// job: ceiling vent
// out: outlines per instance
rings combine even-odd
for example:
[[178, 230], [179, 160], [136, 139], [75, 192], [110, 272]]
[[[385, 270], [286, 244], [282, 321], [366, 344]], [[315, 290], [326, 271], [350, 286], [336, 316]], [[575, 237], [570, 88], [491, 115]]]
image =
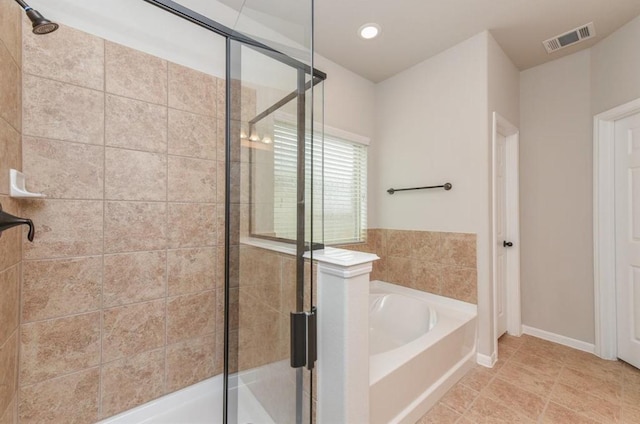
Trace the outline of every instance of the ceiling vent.
[[560, 35], [544, 41], [543, 44], [548, 53], [551, 53], [595, 36], [595, 30], [593, 22], [577, 28]]

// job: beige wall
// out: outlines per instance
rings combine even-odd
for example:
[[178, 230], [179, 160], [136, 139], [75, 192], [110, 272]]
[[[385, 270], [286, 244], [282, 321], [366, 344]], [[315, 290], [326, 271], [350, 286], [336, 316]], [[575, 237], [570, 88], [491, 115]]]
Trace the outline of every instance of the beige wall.
[[520, 199], [521, 205], [521, 272], [523, 324], [536, 328], [587, 342], [594, 342], [592, 236], [592, 168], [590, 51], [586, 50], [528, 70], [521, 73]]
[[[516, 124], [518, 120], [518, 73], [488, 32], [483, 32], [381, 83], [376, 86], [376, 140], [370, 148], [373, 172], [369, 176], [370, 189], [375, 192], [374, 201], [369, 208], [376, 212], [369, 227], [408, 230], [471, 233], [477, 236], [477, 272], [479, 331], [479, 352], [490, 356], [494, 351], [493, 336], [491, 273], [491, 260], [490, 125], [491, 113], [496, 110]], [[392, 196], [385, 193], [385, 189], [443, 183], [448, 181], [454, 185], [451, 191], [441, 191], [399, 193]]]
[[[487, 288], [479, 292], [478, 297], [480, 323], [481, 329], [479, 334], [484, 334], [489, 344], [485, 352], [494, 352], [497, 347], [493, 330], [495, 324], [493, 318], [494, 303], [493, 282], [493, 246], [491, 242], [493, 235], [493, 207], [492, 182], [493, 165], [492, 161], [493, 137], [493, 114], [496, 112], [515, 126], [519, 126], [519, 72], [492, 36], [489, 32], [487, 39], [487, 98], [488, 106], [486, 112], [488, 141], [486, 146], [488, 153], [487, 179], [489, 183], [487, 189], [488, 207], [486, 239], [486, 251], [478, 268], [487, 267], [485, 273], [489, 276], [487, 280]], [[490, 340], [495, 340], [492, 347]]]
[[[515, 66], [497, 43], [491, 34], [489, 34], [488, 41], [488, 86], [489, 120], [492, 125], [493, 111], [497, 112], [515, 126], [518, 127], [520, 120], [520, 107], [519, 103], [520, 83], [520, 72]], [[491, 124], [489, 129], [492, 130]]]
[[640, 50], [638, 46], [640, 38], [640, 15], [633, 20], [591, 48], [592, 56], [591, 66], [592, 114], [597, 114], [615, 107], [640, 97]]
[[593, 115], [640, 97], [640, 50], [637, 43], [640, 38], [640, 16], [588, 50], [521, 72], [521, 174], [522, 282], [523, 324], [590, 343], [594, 341], [592, 193], [593, 189], [592, 138]]
[[[370, 223], [370, 228], [383, 228], [477, 233], [486, 223], [487, 157], [487, 123], [485, 119], [487, 103], [487, 89], [486, 34], [480, 34], [381, 83], [376, 85], [376, 143], [370, 150], [376, 172], [369, 176], [369, 183], [379, 196], [370, 207], [377, 211], [377, 218]], [[447, 182], [453, 183], [453, 191], [436, 190], [389, 195], [384, 192], [388, 189]]]
[[[9, 191], [9, 168], [21, 170], [21, 69], [21, 58], [22, 52], [20, 24], [22, 11], [12, 0], [0, 0], [0, 203], [4, 211], [18, 216], [22, 214], [20, 203], [8, 197]], [[19, 227], [4, 231], [0, 239], [0, 423], [13, 424], [17, 422], [18, 351], [19, 345], [20, 276], [22, 272], [21, 255], [21, 245], [26, 233]]]
[[63, 26], [57, 32], [37, 38], [24, 27], [23, 128], [23, 159], [31, 190], [45, 192], [47, 199], [23, 202], [23, 213], [36, 222], [36, 240], [24, 246], [24, 272], [22, 292], [19, 416], [22, 423], [48, 419], [57, 422], [94, 422], [219, 373], [222, 367], [222, 275], [223, 209], [223, 119], [217, 111], [225, 98], [218, 95], [221, 80]]
[[[375, 95], [376, 85], [370, 81], [317, 54], [315, 67], [326, 72], [328, 77], [324, 84], [324, 121], [325, 125], [370, 138], [370, 146], [374, 146], [377, 142], [374, 132], [375, 128], [375, 116], [376, 100]], [[377, 208], [374, 207], [378, 194], [373, 184], [368, 184], [367, 199], [369, 207], [367, 213], [368, 227], [373, 228], [372, 224], [377, 222]], [[373, 177], [377, 172], [371, 151], [375, 147], [369, 147], [368, 175]]]

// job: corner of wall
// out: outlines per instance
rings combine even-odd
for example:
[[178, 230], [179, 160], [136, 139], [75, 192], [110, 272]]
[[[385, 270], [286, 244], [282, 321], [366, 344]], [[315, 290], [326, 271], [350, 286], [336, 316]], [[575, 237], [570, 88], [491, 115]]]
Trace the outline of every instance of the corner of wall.
[[[590, 58], [589, 49], [522, 71], [520, 84], [521, 124], [520, 144], [521, 264], [522, 324], [589, 343], [594, 339], [592, 237], [592, 134]], [[566, 219], [566, 211], [571, 211], [571, 219]]]
[[603, 40], [591, 47], [591, 68], [592, 116], [640, 97], [640, 51], [637, 46], [640, 38], [640, 16], [638, 16]]
[[[21, 203], [9, 197], [9, 169], [22, 170], [21, 149], [22, 120], [21, 115], [22, 104], [21, 85], [22, 59], [22, 9], [11, 0], [0, 0], [0, 15], [3, 19], [0, 31], [0, 201], [4, 211], [13, 215], [22, 216]], [[4, 231], [0, 240], [0, 399], [0, 422], [15, 424], [18, 420], [17, 402], [19, 347], [20, 293], [22, 270], [22, 252], [23, 230], [21, 226]]]

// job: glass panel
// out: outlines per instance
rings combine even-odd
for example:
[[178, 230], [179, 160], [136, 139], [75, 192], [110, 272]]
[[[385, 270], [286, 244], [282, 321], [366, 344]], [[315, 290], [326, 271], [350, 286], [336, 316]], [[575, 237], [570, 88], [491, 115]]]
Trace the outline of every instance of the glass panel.
[[[244, 129], [244, 136], [251, 141], [268, 141], [269, 151], [268, 160], [257, 160], [251, 167], [253, 189], [250, 194], [255, 203], [251, 211], [250, 232], [252, 236], [272, 238], [293, 243], [297, 237], [297, 216], [298, 128], [296, 110], [297, 96], [290, 100], [289, 95], [284, 97], [280, 107], [272, 106], [272, 112], [256, 123]], [[306, 202], [305, 241], [310, 244], [313, 231], [313, 242], [319, 246], [323, 242], [323, 198], [322, 194], [323, 146], [322, 120], [323, 116], [322, 103], [323, 83], [318, 83], [315, 88], [315, 102], [321, 105], [314, 108], [315, 124], [311, 126], [311, 107], [305, 113], [305, 141], [305, 198]], [[310, 88], [306, 90], [307, 101], [312, 94]]]
[[312, 0], [225, 0], [176, 0], [177, 3], [242, 34], [247, 36], [271, 48], [308, 65], [312, 63]]
[[224, 1], [212, 0], [203, 1], [201, 0], [177, 0], [174, 2], [188, 8], [193, 11], [210, 19], [229, 28], [234, 28], [239, 17], [244, 0], [222, 0]]
[[[309, 0], [245, 0], [234, 29], [252, 38], [260, 41], [266, 45], [310, 66], [312, 59], [311, 55], [312, 47], [312, 18], [313, 2]], [[226, 3], [234, 3], [236, 0], [221, 0]]]
[[[322, 178], [312, 179], [312, 172], [322, 167], [312, 168], [312, 157], [321, 165], [321, 151], [313, 150], [311, 118], [312, 106], [311, 83], [305, 88], [305, 72], [273, 57], [272, 53], [231, 41], [231, 60], [232, 70], [229, 123], [231, 136], [229, 194], [229, 291], [230, 301], [229, 314], [228, 373], [229, 377], [228, 422], [294, 423], [311, 422], [311, 397], [310, 371], [303, 367], [292, 369], [290, 346], [290, 312], [310, 311], [311, 291], [311, 269], [301, 256], [312, 242], [311, 227], [312, 185], [321, 184]], [[265, 241], [273, 243], [277, 235], [276, 226], [283, 216], [293, 221], [292, 232], [287, 234], [288, 254], [265, 247]], [[275, 144], [277, 117], [287, 117], [287, 146]], [[284, 184], [293, 195], [277, 197]], [[275, 161], [278, 152], [286, 158], [284, 167]], [[298, 187], [303, 187], [304, 199], [299, 203]], [[319, 202], [317, 215], [321, 217], [321, 202]]]

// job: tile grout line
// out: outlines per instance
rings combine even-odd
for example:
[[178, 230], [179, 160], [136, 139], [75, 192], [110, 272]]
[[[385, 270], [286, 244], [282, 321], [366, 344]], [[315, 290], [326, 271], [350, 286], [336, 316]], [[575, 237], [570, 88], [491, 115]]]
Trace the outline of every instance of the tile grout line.
[[[485, 393], [485, 391], [498, 376], [500, 370], [496, 370], [494, 374], [480, 390], [475, 392], [479, 393], [478, 394], [471, 403], [465, 410], [459, 420], [467, 419], [466, 415], [467, 413]], [[506, 362], [502, 365], [501, 369], [507, 364], [518, 351], [522, 347], [522, 343], [520, 345], [509, 358], [504, 361]], [[463, 386], [475, 391], [475, 390], [468, 386], [462, 383], [462, 387]], [[502, 405], [511, 411], [514, 411], [505, 405]], [[517, 415], [520, 415], [519, 411]], [[493, 398], [489, 398], [493, 400]]]
[[[561, 369], [558, 374], [554, 379], [554, 384], [549, 391], [545, 396], [540, 396], [525, 389], [522, 389], [537, 396], [543, 399], [545, 403], [543, 408], [536, 421], [541, 423], [543, 419], [549, 404], [551, 400], [551, 395], [556, 384], [559, 379], [560, 373], [562, 369], [562, 364]], [[526, 341], [523, 341], [518, 349], [514, 354], [514, 355], [521, 349], [525, 347]], [[527, 369], [530, 369], [524, 364], [519, 364], [519, 366], [523, 366]], [[529, 352], [529, 354], [536, 356], [541, 356], [534, 353]], [[537, 375], [540, 373], [536, 370], [531, 370]]]
[[94, 370], [96, 370], [100, 373], [101, 364], [95, 364], [82, 369], [74, 370], [67, 372], [48, 378], [24, 385], [23, 388], [27, 388], [42, 384], [67, 377]]
[[557, 384], [559, 384], [560, 376], [561, 373], [563, 368], [564, 368], [564, 364], [562, 364], [560, 370], [554, 380], [554, 383], [548, 393], [545, 400], [545, 404], [543, 410], [540, 415], [538, 419], [539, 422], [543, 422], [545, 416], [548, 409], [549, 405], [552, 401], [552, 396], [554, 391]]
[[[33, 258], [25, 259], [24, 262], [44, 262], [67, 261], [72, 261], [78, 259], [85, 259], [98, 258], [102, 256], [106, 256], [108, 257], [122, 255], [131, 255], [141, 253], [152, 253], [163, 252], [163, 249], [153, 248], [148, 250], [138, 250], [124, 251], [106, 252], [104, 254], [86, 254], [79, 256], [69, 256], [51, 257]], [[195, 245], [193, 246], [171, 247], [166, 248], [169, 251], [179, 251], [194, 250], [198, 249], [202, 250], [215, 249], [221, 245], [209, 245], [203, 246]], [[20, 262], [16, 262], [8, 267], [10, 268], [18, 264]], [[5, 271], [0, 271], [1, 273]]]
[[[22, 324], [25, 326], [33, 324], [40, 324], [68, 318], [74, 318], [80, 316], [87, 315], [109, 311], [116, 309], [120, 309], [129, 307], [138, 306], [143, 304], [161, 301], [166, 297], [162, 295], [154, 298], [145, 299], [129, 303], [113, 305], [114, 306], [107, 306], [103, 308], [98, 308], [87, 311], [78, 312], [65, 315], [56, 316], [29, 321]], [[167, 299], [174, 299], [180, 297], [192, 296], [215, 291], [212, 287], [207, 289], [195, 291], [186, 292], [171, 296], [168, 296]]]
[[[521, 389], [545, 401], [544, 407], [539, 415], [534, 421], [539, 423], [543, 422], [545, 416], [552, 401], [552, 394], [555, 389], [561, 382], [561, 375], [563, 370], [568, 369], [572, 369], [571, 366], [576, 364], [566, 357], [558, 361], [552, 361], [559, 366], [559, 370], [553, 379], [552, 387], [543, 395], [538, 395], [526, 389], [522, 388]], [[479, 390], [478, 395], [464, 412], [462, 417], [458, 418], [457, 422], [461, 423], [467, 417], [465, 416], [481, 396], [486, 396], [486, 390], [496, 378], [500, 378], [500, 370]], [[589, 419], [599, 423], [607, 422], [607, 418], [598, 413], [590, 417], [575, 409], [567, 406], [561, 403], [560, 406], [574, 414], [585, 419]], [[518, 362], [512, 362], [516, 354], [527, 351], [527, 347], [526, 342], [520, 344], [502, 366], [503, 367], [510, 363], [527, 368], [527, 366]], [[618, 419], [623, 419], [623, 407], [624, 403], [623, 399], [616, 402], [596, 396], [598, 398], [614, 405], [619, 412]], [[622, 384], [623, 396], [625, 388], [624, 383], [626, 374], [622, 369], [620, 377], [615, 381], [619, 384]], [[524, 418], [529, 419], [512, 408], [503, 404], [500, 400], [490, 397], [504, 407], [513, 412], [516, 412]], [[544, 357], [546, 355], [540, 355], [537, 353], [531, 353], [532, 355]], [[459, 382], [463, 386], [469, 389], [473, 390], [472, 388]], [[530, 369], [532, 373], [541, 374], [535, 370]], [[594, 376], [597, 380], [603, 380], [597, 376]], [[585, 392], [587, 394], [594, 396], [593, 394]], [[552, 352], [554, 353], [561, 354], [561, 352]]]
[[[0, 42], [3, 47], [4, 45], [4, 47], [12, 61], [20, 70], [22, 70], [22, 66], [18, 62], [17, 58], [14, 58], [7, 44], [4, 39], [0, 38]], [[22, 20], [20, 20], [19, 23], [20, 40], [19, 45], [19, 49], [21, 52], [21, 57], [22, 55]]]
[[[565, 358], [560, 362], [555, 362], [560, 364], [560, 369], [558, 373], [554, 379], [554, 384], [545, 397], [546, 401], [543, 411], [539, 417], [539, 420], [543, 420], [546, 413], [548, 409], [550, 403], [553, 402], [552, 395], [556, 387], [561, 384], [560, 377], [563, 371], [567, 366], [566, 361], [568, 360]], [[595, 421], [600, 422], [600, 418], [596, 419], [587, 417], [579, 411], [567, 405], [562, 403], [558, 403], [561, 407], [566, 409], [582, 417]], [[588, 394], [602, 400], [609, 401], [598, 396], [588, 393]], [[545, 357], [536, 353], [529, 353], [532, 355], [540, 357]], [[527, 365], [522, 364], [526, 369]]]
[[146, 149], [126, 147], [121, 145], [113, 144], [109, 144], [105, 139], [105, 142], [101, 144], [91, 143], [79, 141], [40, 135], [30, 134], [23, 134], [12, 126], [12, 125], [3, 118], [0, 117], [0, 119], [17, 132], [25, 137], [61, 143], [70, 143], [74, 145], [101, 147], [105, 147], [113, 149], [117, 149], [132, 152], [138, 152], [145, 153], [190, 159], [207, 162], [217, 162], [217, 159], [206, 157], [193, 155], [170, 153], [166, 151], [161, 151]]
[[[609, 403], [622, 408], [622, 397], [619, 401], [614, 401], [600, 394], [581, 390], [582, 393], [595, 398], [601, 401]], [[571, 363], [567, 363], [567, 360], [563, 361], [561, 372], [566, 369], [570, 371], [579, 372], [583, 372], [583, 370], [578, 367], [573, 367]], [[613, 383], [607, 379], [592, 375], [589, 377], [600, 382], [607, 383]], [[622, 395], [624, 390], [624, 385], [622, 381], [618, 381], [618, 385], [621, 391]], [[580, 412], [570, 407], [563, 404], [562, 406], [579, 414], [582, 415]], [[621, 378], [624, 378], [624, 370], [621, 373]], [[558, 384], [563, 384], [560, 382], [560, 378], [558, 378]], [[611, 361], [615, 363], [617, 361]], [[590, 418], [594, 420], [596, 419]]]

